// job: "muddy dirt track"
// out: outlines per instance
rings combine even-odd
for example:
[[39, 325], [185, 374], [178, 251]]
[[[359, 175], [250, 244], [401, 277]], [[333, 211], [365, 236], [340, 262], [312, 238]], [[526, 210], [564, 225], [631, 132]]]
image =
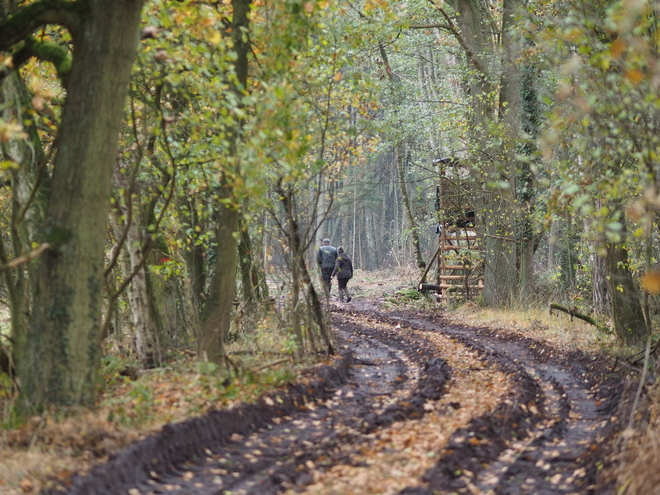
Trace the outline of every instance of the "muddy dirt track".
[[368, 301], [333, 306], [333, 327], [337, 333], [340, 356], [330, 365], [311, 370], [305, 383], [293, 384], [287, 390], [264, 397], [260, 402], [164, 428], [161, 433], [133, 445], [68, 488], [69, 494], [277, 494], [281, 493], [374, 494], [603, 494], [615, 492], [606, 475], [613, 434], [620, 428], [615, 419], [624, 387], [608, 362], [575, 353], [567, 355], [538, 343], [497, 330], [448, 324], [440, 314], [384, 313]]

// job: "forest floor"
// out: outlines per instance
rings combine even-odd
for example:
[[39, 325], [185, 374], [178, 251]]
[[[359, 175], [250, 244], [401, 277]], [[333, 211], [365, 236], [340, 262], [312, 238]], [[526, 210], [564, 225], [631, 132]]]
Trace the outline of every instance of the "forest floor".
[[[398, 291], [366, 276], [355, 281], [353, 302], [330, 301], [339, 354], [326, 362], [307, 367], [270, 391], [257, 387], [217, 406], [212, 412], [131, 437], [120, 435], [107, 462], [89, 464], [85, 469], [52, 467], [47, 484], [24, 479], [19, 491], [4, 490], [0, 481], [0, 493], [29, 493], [46, 486], [41, 493], [108, 494], [329, 494], [606, 494], [614, 493], [622, 452], [621, 440], [636, 383], [612, 358], [609, 338], [566, 318], [557, 325], [544, 323], [544, 316], [491, 313], [467, 305], [456, 311], [447, 311], [432, 303], [402, 304], [402, 300], [415, 295], [404, 286]], [[103, 442], [96, 441], [97, 448], [115, 437], [92, 421]], [[38, 438], [38, 425], [24, 431], [24, 444]], [[79, 456], [100, 456], [81, 445]]]

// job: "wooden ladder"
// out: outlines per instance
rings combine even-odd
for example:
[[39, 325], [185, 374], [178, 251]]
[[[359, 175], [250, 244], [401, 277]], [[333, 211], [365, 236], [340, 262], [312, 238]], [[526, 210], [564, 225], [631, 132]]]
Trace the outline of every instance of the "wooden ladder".
[[439, 238], [437, 282], [437, 293], [439, 298], [448, 302], [453, 293], [461, 293], [465, 301], [471, 299], [480, 294], [483, 287], [483, 277], [473, 277], [473, 262], [463, 256], [461, 251], [479, 251], [481, 247], [477, 246], [477, 236], [475, 231], [464, 228], [442, 228]]

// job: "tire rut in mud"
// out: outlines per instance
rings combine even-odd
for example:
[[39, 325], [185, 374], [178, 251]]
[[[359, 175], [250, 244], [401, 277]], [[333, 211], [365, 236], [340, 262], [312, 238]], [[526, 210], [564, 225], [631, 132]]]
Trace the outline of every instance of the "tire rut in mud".
[[[436, 347], [420, 341], [419, 332], [442, 333], [478, 352], [484, 359], [512, 377], [515, 385], [492, 412], [472, 419], [468, 425], [453, 432], [444, 448], [435, 454], [436, 463], [422, 476], [423, 485], [403, 489], [399, 494], [447, 494], [451, 493], [540, 494], [595, 493], [596, 455], [601, 454], [605, 443], [604, 426], [618, 394], [601, 391], [604, 406], [599, 408], [585, 381], [589, 370], [583, 359], [567, 362], [536, 342], [506, 338], [490, 330], [450, 325], [442, 320], [411, 313], [389, 314], [344, 307], [333, 314], [341, 348], [351, 351], [333, 375], [316, 381], [315, 387], [293, 388], [285, 394], [275, 394], [224, 421], [216, 421], [224, 411], [215, 414], [216, 422], [204, 418], [164, 429], [163, 433], [131, 448], [84, 478], [78, 478], [69, 493], [132, 493], [212, 494], [219, 493], [267, 495], [303, 488], [313, 481], [313, 473], [340, 464], [355, 465], [359, 448], [369, 443], [369, 435], [398, 421], [417, 418], [426, 414], [425, 403], [441, 398], [452, 372]], [[382, 332], [342, 315], [345, 311], [391, 325], [392, 331]], [[407, 327], [418, 331], [414, 339], [406, 334]], [[190, 438], [186, 438], [185, 427], [191, 431]], [[173, 443], [167, 437], [180, 439]]]
[[[253, 418], [240, 428], [234, 427], [213, 442], [206, 442], [203, 452], [195, 452], [185, 461], [175, 459], [165, 460], [170, 468], [162, 469], [164, 462], [150, 463], [147, 452], [140, 453], [139, 446], [134, 447], [133, 454], [126, 452], [118, 456], [119, 466], [130, 468], [116, 473], [113, 461], [93, 471], [87, 478], [78, 479], [70, 494], [119, 493], [187, 494], [244, 493], [275, 494], [289, 488], [301, 488], [310, 482], [312, 470], [341, 463], [352, 463], [352, 451], [359, 449], [365, 434], [409, 417], [419, 417], [425, 414], [424, 403], [428, 400], [436, 400], [442, 395], [451, 371], [443, 360], [403, 338], [384, 338], [368, 328], [340, 325], [338, 329], [340, 346], [350, 350], [351, 372], [340, 381], [326, 381], [321, 391], [293, 401], [295, 407], [286, 409], [286, 413], [277, 413], [277, 395], [264, 401], [271, 414], [257, 420]], [[135, 462], [135, 472], [130, 472], [131, 459]], [[172, 425], [168, 430], [177, 430], [180, 425]], [[172, 446], [162, 446], [172, 451]]]
[[[610, 388], [598, 391], [600, 397], [593, 396], [591, 390], [595, 377], [584, 363], [596, 359], [576, 354], [572, 361], [555, 356], [556, 351], [526, 339], [505, 337], [490, 329], [468, 328], [421, 316], [381, 314], [381, 318], [419, 330], [433, 332], [440, 331], [500, 361], [501, 366], [516, 376], [516, 398], [506, 400], [492, 413], [480, 418], [474, 418], [468, 427], [455, 432], [435, 466], [423, 476], [428, 487], [403, 490], [403, 494], [427, 494], [466, 493], [523, 495], [580, 494], [595, 493], [599, 491], [595, 483], [603, 451], [609, 414], [620, 397], [618, 390]], [[478, 444], [465, 441], [475, 436], [481, 439]]]
[[[152, 481], [147, 493], [193, 494], [212, 493], [253, 494], [275, 494], [287, 489], [300, 489], [312, 481], [312, 470], [341, 464], [352, 464], [352, 453], [360, 447], [366, 433], [410, 417], [418, 417], [425, 413], [423, 407], [426, 400], [436, 400], [442, 393], [450, 371], [443, 360], [410, 349], [407, 340], [383, 341], [367, 328], [349, 328], [340, 326], [338, 330], [344, 347], [349, 347], [354, 354], [354, 366], [347, 383], [336, 389], [330, 399], [306, 405], [308, 410], [287, 416], [245, 438], [235, 437], [234, 442], [216, 450], [207, 456], [203, 464], [189, 465], [183, 475], [165, 477], [157, 484]], [[406, 400], [397, 400], [406, 394]]]

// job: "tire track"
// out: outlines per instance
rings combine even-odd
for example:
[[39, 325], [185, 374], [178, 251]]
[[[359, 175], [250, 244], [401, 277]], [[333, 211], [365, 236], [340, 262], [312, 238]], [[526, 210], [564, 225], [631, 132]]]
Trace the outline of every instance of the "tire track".
[[208, 449], [204, 459], [178, 465], [175, 472], [154, 476], [150, 480], [134, 486], [135, 494], [233, 494], [275, 494], [291, 488], [301, 488], [313, 481], [313, 472], [341, 463], [351, 463], [353, 454], [364, 444], [366, 434], [412, 415], [424, 413], [423, 406], [426, 400], [439, 398], [449, 374], [449, 369], [441, 359], [426, 360], [429, 356], [407, 349], [405, 339], [384, 341], [365, 329], [352, 330], [339, 328], [340, 338], [353, 354], [353, 366], [347, 383], [331, 391], [330, 397], [307, 403], [297, 411], [247, 435], [233, 435], [229, 441]]
[[[459, 493], [519, 495], [582, 494], [593, 493], [597, 467], [590, 455], [594, 446], [598, 443], [609, 417], [597, 407], [597, 399], [592, 396], [583, 376], [559, 363], [541, 362], [524, 341], [506, 340], [493, 335], [491, 331], [482, 333], [476, 329], [403, 316], [380, 315], [390, 321], [428, 332], [441, 332], [459, 340], [490, 356], [500, 356], [509, 361], [510, 366], [518, 371], [518, 383], [522, 377], [535, 381], [539, 403], [521, 403], [516, 406], [520, 413], [532, 413], [537, 420], [522, 432], [519, 424], [512, 423], [508, 436], [505, 428], [500, 427], [497, 433], [501, 438], [490, 438], [490, 442], [505, 445], [499, 452], [482, 453], [462, 440], [473, 432], [457, 432], [450, 443], [449, 451], [468, 450], [461, 455], [467, 459], [479, 459], [468, 464], [470, 468], [449, 470], [446, 466], [456, 466], [453, 452], [441, 457], [435, 467], [423, 477], [428, 484], [428, 490], [413, 489], [401, 493]], [[476, 430], [484, 432], [483, 424], [502, 419], [495, 417], [475, 421]]]

